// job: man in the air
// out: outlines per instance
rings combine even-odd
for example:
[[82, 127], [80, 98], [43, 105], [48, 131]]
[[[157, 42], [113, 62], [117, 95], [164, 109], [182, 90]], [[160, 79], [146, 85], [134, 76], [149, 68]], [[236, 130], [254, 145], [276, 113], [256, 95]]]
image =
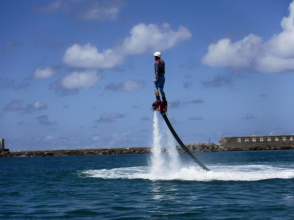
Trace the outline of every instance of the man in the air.
[[[165, 96], [165, 92], [163, 91], [164, 87], [165, 79], [165, 63], [162, 59], [161, 61], [161, 53], [159, 52], [155, 52], [154, 54], [155, 62], [154, 66], [155, 72], [154, 84], [155, 84], [154, 89], [156, 97], [156, 101], [153, 104], [153, 106], [163, 105], [167, 106], [167, 101]], [[159, 93], [159, 91], [160, 91], [162, 98], [162, 103], [161, 101]]]

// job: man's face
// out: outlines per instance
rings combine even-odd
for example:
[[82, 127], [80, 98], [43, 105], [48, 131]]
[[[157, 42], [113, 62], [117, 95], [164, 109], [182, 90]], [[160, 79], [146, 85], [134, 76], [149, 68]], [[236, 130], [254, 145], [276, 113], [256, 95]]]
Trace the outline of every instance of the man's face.
[[154, 56], [154, 59], [157, 60], [157, 57]]

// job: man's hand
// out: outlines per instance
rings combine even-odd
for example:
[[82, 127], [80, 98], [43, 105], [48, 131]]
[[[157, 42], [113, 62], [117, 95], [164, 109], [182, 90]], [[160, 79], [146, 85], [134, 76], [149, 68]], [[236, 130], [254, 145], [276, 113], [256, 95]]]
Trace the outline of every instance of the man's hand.
[[157, 79], [154, 79], [154, 83], [156, 84]]

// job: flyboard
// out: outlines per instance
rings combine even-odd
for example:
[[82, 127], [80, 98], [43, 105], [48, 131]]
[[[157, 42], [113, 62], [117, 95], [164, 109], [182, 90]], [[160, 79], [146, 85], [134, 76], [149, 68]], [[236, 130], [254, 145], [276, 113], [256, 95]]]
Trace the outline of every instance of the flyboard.
[[180, 145], [185, 151], [192, 159], [195, 162], [204, 170], [206, 171], [210, 171], [201, 161], [194, 156], [184, 144], [179, 137], [173, 128], [169, 120], [167, 114], [166, 116], [167, 108], [167, 107], [168, 106], [160, 104], [162, 105], [152, 105], [153, 111], [159, 111], [164, 119], [167, 125], [174, 137]]

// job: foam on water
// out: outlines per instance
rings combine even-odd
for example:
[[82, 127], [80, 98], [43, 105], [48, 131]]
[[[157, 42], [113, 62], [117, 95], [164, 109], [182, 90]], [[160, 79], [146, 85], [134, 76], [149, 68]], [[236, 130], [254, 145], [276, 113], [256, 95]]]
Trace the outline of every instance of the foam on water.
[[148, 167], [130, 167], [110, 169], [92, 170], [84, 171], [81, 173], [89, 177], [107, 179], [137, 179], [160, 180], [175, 180], [198, 181], [212, 181], [216, 180], [223, 181], [255, 181], [273, 179], [290, 179], [294, 178], [294, 167], [287, 167], [289, 168], [267, 165], [238, 165], [230, 166], [220, 165], [216, 166], [210, 165], [211, 171], [206, 172], [199, 168], [194, 166], [188, 167], [182, 167], [178, 172], [152, 173], [150, 172]]

